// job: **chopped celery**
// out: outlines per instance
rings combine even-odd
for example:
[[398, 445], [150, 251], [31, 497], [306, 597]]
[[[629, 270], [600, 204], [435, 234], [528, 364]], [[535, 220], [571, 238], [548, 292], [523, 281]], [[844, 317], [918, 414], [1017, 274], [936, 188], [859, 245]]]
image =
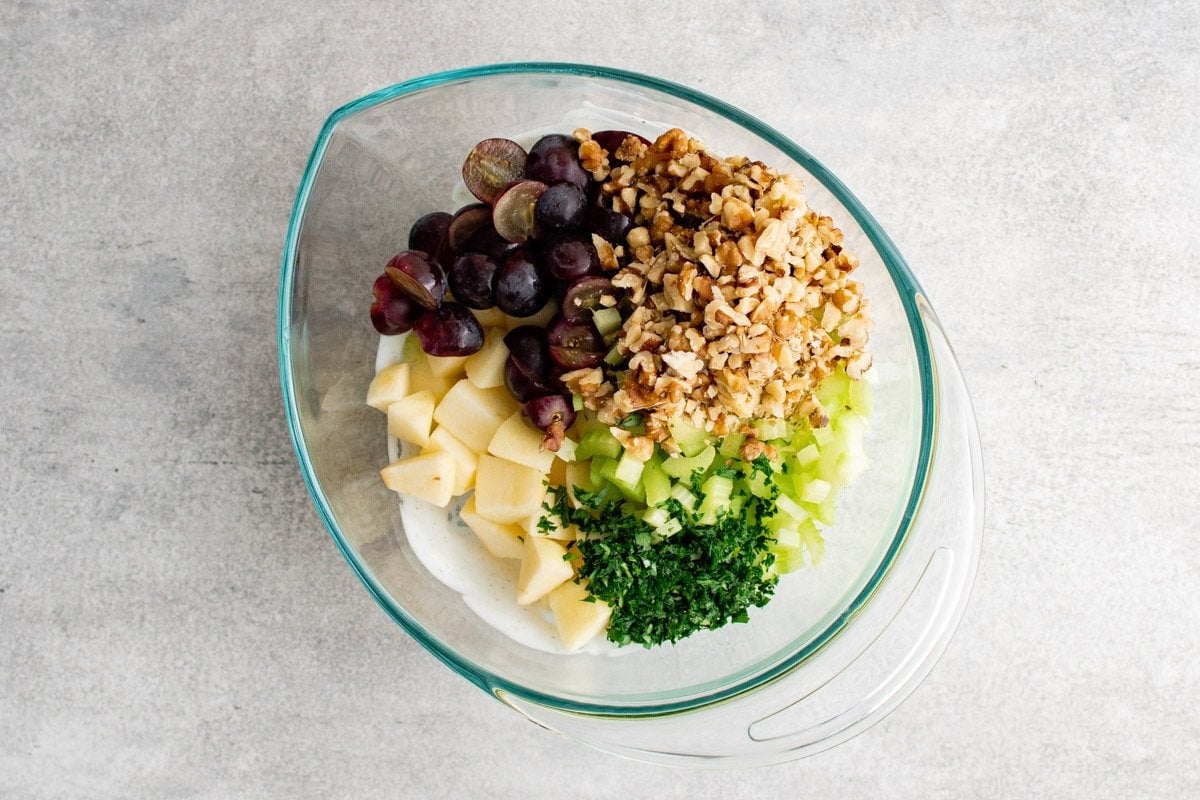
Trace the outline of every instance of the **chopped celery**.
[[637, 485], [643, 473], [645, 463], [632, 456], [628, 451], [621, 455], [614, 471], [613, 480], [631, 486]]
[[788, 427], [785, 420], [777, 418], [755, 419], [751, 424], [758, 433], [759, 438], [764, 441], [783, 439], [787, 438], [788, 434]]
[[807, 483], [804, 488], [800, 498], [802, 501], [816, 504], [820, 504], [832, 495], [833, 488], [831, 483], [825, 480], [815, 479]]
[[832, 493], [828, 498], [819, 504], [813, 503], [803, 503], [802, 508], [809, 512], [812, 518], [824, 525], [832, 525], [834, 521], [834, 496]]
[[576, 412], [580, 411], [584, 408], [584, 404], [583, 397], [577, 394], [572, 394], [572, 407]]
[[593, 321], [599, 333], [604, 336], [617, 331], [621, 326], [623, 321], [618, 309], [614, 307], [600, 308], [593, 312]]
[[734, 458], [738, 457], [741, 447], [745, 440], [745, 435], [739, 432], [728, 433], [721, 442], [719, 451], [722, 456], [726, 458]]
[[818, 460], [820, 453], [815, 444], [809, 444], [798, 450], [795, 456], [795, 461], [798, 467], [803, 468], [812, 464]]
[[573, 440], [564, 438], [560, 444], [558, 451], [556, 453], [557, 458], [565, 462], [574, 462], [577, 458], [578, 444]]
[[734, 485], [732, 479], [717, 475], [712, 475], [707, 478], [702, 486], [704, 497], [699, 510], [701, 524], [715, 524], [718, 513], [729, 507]]
[[820, 428], [816, 428], [812, 429], [812, 436], [819, 447], [824, 447], [834, 441], [835, 435], [831, 426], [826, 425]]
[[824, 557], [825, 551], [825, 545], [824, 540], [818, 528], [810, 521], [799, 527], [799, 533], [809, 557], [810, 563], [814, 566], [820, 564]]
[[769, 498], [772, 488], [772, 480], [762, 473], [756, 471], [749, 475], [745, 480], [746, 485], [749, 492], [756, 497], [761, 498]]
[[641, 476], [641, 480], [645, 488], [647, 506], [654, 507], [666, 500], [670, 495], [672, 484], [671, 479], [663, 469], [661, 457], [656, 454], [651, 460], [646, 463]]
[[776, 500], [776, 504], [780, 510], [797, 522], [802, 522], [806, 520], [811, 516], [809, 512], [799, 505], [793, 498], [786, 494], [781, 494]]
[[642, 514], [642, 520], [655, 529], [660, 528], [668, 522], [671, 518], [669, 513], [665, 509], [659, 508], [651, 508]]
[[616, 459], [621, 455], [622, 449], [619, 443], [606, 427], [598, 426], [587, 431], [581, 439], [576, 449], [576, 458], [580, 460], [599, 456], [609, 459]]
[[874, 407], [874, 397], [871, 385], [865, 378], [850, 381], [848, 400], [849, 406], [858, 414], [864, 417], [870, 417]]
[[679, 480], [687, 480], [697, 470], [705, 470], [711, 465], [715, 458], [715, 450], [711, 445], [706, 447], [690, 458], [678, 456], [668, 458], [663, 462], [662, 467], [666, 474]]
[[624, 360], [624, 356], [620, 353], [619, 345], [614, 345], [605, 357], [603, 362], [611, 366], [615, 366], [619, 364]]
[[615, 469], [615, 460], [601, 456], [594, 456], [590, 460], [589, 480], [593, 486], [599, 487], [611, 477], [613, 467]]
[[839, 369], [826, 377], [817, 388], [816, 397], [824, 408], [832, 415], [842, 412], [848, 404], [851, 381], [844, 371]]
[[676, 483], [670, 488], [669, 497], [678, 500], [685, 510], [690, 513], [696, 510], [697, 499], [695, 495], [690, 491], [682, 483]]
[[801, 546], [801, 537], [799, 529], [794, 527], [787, 527], [780, 530], [776, 533], [776, 542], [783, 547], [797, 549]]
[[713, 437], [706, 431], [682, 419], [673, 419], [669, 424], [672, 437], [685, 457], [694, 457], [708, 447]]

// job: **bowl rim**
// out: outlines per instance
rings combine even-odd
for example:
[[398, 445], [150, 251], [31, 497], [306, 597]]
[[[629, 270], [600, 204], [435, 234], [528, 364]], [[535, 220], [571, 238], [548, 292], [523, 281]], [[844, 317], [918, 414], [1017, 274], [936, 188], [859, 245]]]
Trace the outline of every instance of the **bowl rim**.
[[[892, 566], [913, 525], [929, 477], [935, 428], [934, 374], [929, 336], [915, 299], [924, 292], [897, 247], [849, 188], [809, 152], [766, 123], [719, 99], [676, 83], [624, 69], [565, 62], [513, 62], [481, 65], [430, 73], [383, 88], [340, 106], [328, 116], [316, 140], [299, 183], [286, 234], [278, 298], [277, 344], [282, 393], [290, 436], [308, 491], [322, 520], [344, 558], [374, 599], [396, 623], [434, 656], [475, 685], [498, 698], [508, 692], [529, 701], [565, 711], [596, 716], [634, 718], [688, 711], [728, 700], [772, 682], [793, 671], [835, 638], [878, 589]], [[598, 79], [646, 88], [681, 99], [724, 117], [784, 152], [824, 185], [850, 213], [876, 249], [896, 287], [912, 334], [917, 358], [921, 399], [919, 450], [912, 488], [891, 542], [868, 581], [845, 609], [803, 647], [771, 666], [733, 684], [683, 699], [616, 705], [565, 698], [504, 679], [449, 648], [394, 602], [345, 539], [312, 467], [298, 417], [293, 379], [290, 323], [297, 248], [301, 224], [316, 174], [335, 126], [345, 118], [398, 97], [434, 87], [484, 78], [515, 75], [563, 75]]]

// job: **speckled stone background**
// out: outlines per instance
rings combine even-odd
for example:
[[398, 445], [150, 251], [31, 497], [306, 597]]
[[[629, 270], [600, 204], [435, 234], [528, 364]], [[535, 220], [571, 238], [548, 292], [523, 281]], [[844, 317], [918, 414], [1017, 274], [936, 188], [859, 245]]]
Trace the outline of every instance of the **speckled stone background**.
[[[0, 5], [0, 595], [0, 798], [177, 798], [562, 797], [1107, 798], [1200, 796], [1200, 157], [1200, 7], [1194, 2], [783, 2], [697, 3], [237, 2], [47, 3], [10, 0]], [[530, 725], [443, 667], [388, 621], [351, 574], [312, 509], [295, 463], [277, 395], [274, 305], [283, 235], [305, 158], [328, 111], [367, 91], [440, 68], [519, 59], [572, 60], [632, 68], [691, 85], [736, 104], [790, 134], [845, 179], [908, 256], [952, 337], [976, 403], [989, 478], [986, 541], [973, 600], [941, 665], [903, 706], [867, 734], [820, 756], [782, 767], [710, 774], [645, 766], [592, 751]]]

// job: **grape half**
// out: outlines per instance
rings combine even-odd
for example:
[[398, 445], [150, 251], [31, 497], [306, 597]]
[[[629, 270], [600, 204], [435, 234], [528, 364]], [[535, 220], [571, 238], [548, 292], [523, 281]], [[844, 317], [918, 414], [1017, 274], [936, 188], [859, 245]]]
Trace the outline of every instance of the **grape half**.
[[467, 250], [468, 243], [477, 232], [491, 221], [491, 210], [489, 206], [482, 204], [473, 204], [464, 207], [455, 212], [448, 227], [448, 245], [454, 253], [461, 253]]
[[564, 318], [558, 320], [548, 331], [548, 341], [551, 358], [560, 369], [567, 371], [600, 365], [603, 358], [604, 346], [602, 338], [592, 322], [573, 322]]
[[543, 256], [545, 267], [553, 276], [562, 280], [571, 281], [589, 274], [594, 274], [600, 271], [599, 259], [594, 246], [589, 242], [578, 236], [564, 236], [550, 243], [547, 247]]
[[373, 326], [382, 335], [395, 335], [409, 331], [425, 310], [395, 284], [387, 274], [382, 274], [375, 281], [372, 289], [374, 300], [370, 308], [370, 316]]
[[499, 264], [511, 252], [521, 246], [516, 243], [510, 242], [499, 235], [493, 224], [489, 221], [474, 232], [467, 241], [464, 248], [467, 253], [481, 253]]
[[535, 206], [540, 196], [547, 191], [547, 185], [533, 180], [523, 180], [509, 186], [496, 201], [493, 210], [492, 221], [498, 234], [509, 242], [522, 243], [539, 235], [535, 217]]
[[443, 300], [446, 289], [445, 273], [440, 264], [427, 254], [417, 250], [405, 250], [393, 257], [385, 267], [385, 274], [416, 302], [427, 309], [436, 308]]
[[618, 300], [619, 294], [609, 279], [599, 276], [585, 276], [571, 283], [564, 294], [561, 303], [561, 312], [565, 320], [572, 322], [590, 322], [595, 311], [605, 306], [600, 302], [604, 295]]
[[595, 205], [588, 210], [587, 225], [589, 231], [598, 235], [615, 245], [625, 245], [628, 232], [632, 229], [633, 225], [632, 219], [626, 215], [601, 205]]
[[464, 182], [473, 195], [485, 203], [493, 203], [510, 184], [523, 178], [525, 174], [527, 155], [523, 148], [515, 142], [501, 138], [490, 138], [479, 142], [472, 150], [463, 164], [462, 173]]
[[537, 199], [534, 209], [534, 215], [538, 228], [545, 234], [563, 233], [577, 228], [583, 220], [587, 207], [587, 199], [583, 190], [574, 184], [565, 182], [548, 187]]
[[542, 446], [549, 450], [557, 451], [561, 444], [566, 431], [575, 421], [576, 415], [569, 396], [555, 394], [530, 399], [523, 404], [523, 414], [535, 426], [547, 434]]
[[479, 351], [484, 343], [484, 335], [482, 327], [474, 315], [467, 307], [452, 301], [446, 301], [438, 308], [423, 314], [413, 328], [425, 353], [434, 356], [467, 356]]

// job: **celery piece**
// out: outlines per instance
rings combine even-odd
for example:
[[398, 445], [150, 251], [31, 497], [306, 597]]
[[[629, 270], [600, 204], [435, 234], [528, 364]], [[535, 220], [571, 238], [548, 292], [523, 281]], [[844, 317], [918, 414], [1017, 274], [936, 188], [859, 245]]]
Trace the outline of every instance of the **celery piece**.
[[556, 457], [565, 462], [574, 462], [577, 458], [578, 443], [573, 440], [564, 438], [560, 444], [558, 451], [556, 451]]
[[825, 550], [824, 540], [818, 528], [810, 521], [798, 527], [799, 533], [804, 545], [804, 549], [808, 552], [810, 563], [814, 566], [819, 565], [824, 558]]
[[572, 394], [572, 408], [577, 412], [583, 410], [584, 406], [583, 396], [576, 394]]
[[666, 474], [679, 480], [687, 480], [697, 470], [705, 470], [713, 463], [716, 454], [714, 449], [711, 445], [704, 448], [692, 457], [688, 458], [679, 456], [667, 458], [662, 464], [662, 468]]
[[641, 475], [641, 481], [644, 486], [647, 506], [653, 507], [665, 501], [671, 495], [672, 483], [667, 473], [663, 470], [661, 457], [656, 454], [651, 460], [646, 463]]
[[697, 497], [682, 484], [676, 483], [671, 488], [669, 494], [670, 497], [680, 502], [686, 512], [691, 513], [696, 511]]
[[807, 520], [811, 516], [810, 512], [796, 502], [793, 498], [786, 494], [781, 494], [776, 500], [777, 506], [782, 512], [790, 517], [797, 523]]
[[700, 520], [701, 524], [712, 524], [716, 522], [718, 513], [730, 505], [730, 500], [734, 486], [731, 479], [717, 475], [710, 475], [701, 486], [704, 497], [699, 509]]
[[842, 369], [838, 369], [821, 381], [815, 393], [818, 400], [825, 409], [832, 415], [842, 412], [848, 404], [851, 380]]
[[599, 487], [605, 482], [610, 480], [613, 469], [615, 469], [615, 460], [602, 456], [594, 456], [590, 460], [589, 480], [593, 486]]
[[862, 378], [850, 381], [848, 396], [848, 403], [851, 409], [863, 417], [870, 417], [874, 407], [874, 394], [870, 383]]
[[671, 518], [667, 510], [660, 508], [651, 508], [642, 514], [642, 520], [652, 527], [658, 529], [667, 523]]
[[785, 420], [778, 418], [755, 419], [751, 424], [757, 432], [760, 439], [766, 441], [785, 439], [788, 437], [788, 427]]
[[623, 321], [620, 313], [618, 309], [614, 307], [600, 308], [593, 312], [593, 321], [599, 333], [603, 336], [616, 332], [621, 326]]
[[708, 447], [713, 437], [707, 432], [682, 419], [672, 419], [669, 425], [672, 437], [685, 457], [694, 457]]
[[817, 479], [808, 482], [804, 488], [800, 498], [802, 501], [817, 504], [822, 503], [833, 494], [833, 488], [832, 484], [825, 480]]
[[796, 466], [802, 469], [816, 462], [820, 456], [820, 452], [815, 444], [807, 444], [796, 452], [795, 458]]
[[824, 525], [832, 525], [834, 522], [834, 494], [832, 492], [822, 503], [810, 503], [804, 502], [801, 507], [809, 513], [813, 519]]
[[604, 359], [604, 363], [613, 366], [619, 365], [624, 360], [624, 356], [620, 353], [619, 345], [614, 345], [607, 354]]
[[645, 464], [632, 456], [628, 451], [621, 455], [613, 475], [614, 482], [622, 483], [632, 487], [638, 484], [642, 475]]
[[621, 455], [622, 449], [619, 443], [605, 426], [597, 426], [587, 431], [579, 441], [575, 455], [578, 460], [600, 456], [610, 459], [616, 459]]
[[725, 436], [721, 442], [719, 451], [722, 456], [726, 458], [738, 458], [741, 448], [745, 440], [745, 435], [739, 432], [733, 432]]
[[819, 448], [822, 448], [832, 442], [835, 436], [831, 426], [827, 425], [820, 428], [816, 428], [812, 429], [812, 436]]
[[782, 547], [794, 549], [799, 549], [801, 545], [801, 537], [799, 529], [795, 527], [787, 527], [780, 530], [776, 533], [776, 542]]

